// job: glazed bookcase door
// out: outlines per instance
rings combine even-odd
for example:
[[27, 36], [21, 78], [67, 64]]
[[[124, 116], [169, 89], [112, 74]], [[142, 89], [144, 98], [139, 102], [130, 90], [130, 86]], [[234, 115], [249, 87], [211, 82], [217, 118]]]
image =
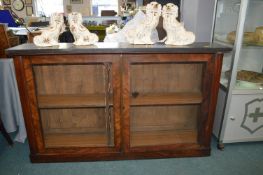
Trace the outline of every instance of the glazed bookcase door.
[[179, 54], [174, 55], [170, 54], [154, 55], [147, 54], [141, 55], [125, 56], [124, 62], [125, 66], [125, 75], [123, 79], [124, 85], [124, 112], [126, 119], [125, 127], [126, 135], [125, 139], [126, 147], [126, 151], [140, 151], [140, 149], [147, 148], [148, 151], [169, 150], [175, 150], [179, 145], [185, 148], [189, 148], [198, 149], [202, 147], [208, 147], [211, 133], [211, 128], [208, 130], [205, 129], [204, 125], [210, 122], [211, 112], [211, 107], [209, 103], [209, 90], [211, 93], [212, 81], [208, 81], [213, 76], [211, 68], [215, 65], [212, 62], [212, 55], [205, 54], [192, 57], [191, 55]]
[[32, 122], [35, 126], [34, 128], [38, 139], [35, 140], [37, 146], [38, 152], [47, 152], [53, 150], [64, 148], [67, 150], [78, 148], [83, 149], [88, 148], [99, 151], [119, 151], [120, 147], [119, 114], [119, 105], [117, 101], [119, 97], [119, 62], [111, 60], [110, 56], [100, 56], [100, 59], [94, 60], [99, 56], [85, 56], [77, 55], [73, 60], [72, 56], [57, 56], [53, 58], [42, 56], [27, 58], [24, 62], [24, 67], [27, 67], [26, 73], [27, 79], [31, 79], [27, 83], [27, 87], [32, 89], [29, 95], [32, 112]]

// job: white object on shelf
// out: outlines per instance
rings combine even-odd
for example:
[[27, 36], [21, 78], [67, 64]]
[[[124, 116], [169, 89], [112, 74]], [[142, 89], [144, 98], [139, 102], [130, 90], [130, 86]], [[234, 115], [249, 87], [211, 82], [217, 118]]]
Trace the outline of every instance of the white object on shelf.
[[235, 89], [262, 89], [263, 85], [263, 83], [256, 83], [245, 81], [237, 80], [236, 82]]
[[119, 16], [84, 16], [82, 17], [83, 19], [83, 23], [85, 23], [85, 25], [90, 25], [88, 24], [95, 25], [101, 25], [104, 23], [102, 22], [109, 21], [116, 21], [117, 24], [121, 23], [121, 17]]
[[26, 36], [28, 32], [32, 32], [36, 30], [37, 29], [39, 28], [37, 27], [26, 27], [28, 28], [22, 27], [8, 27], [8, 30], [12, 30], [15, 36], [16, 35], [25, 35]]

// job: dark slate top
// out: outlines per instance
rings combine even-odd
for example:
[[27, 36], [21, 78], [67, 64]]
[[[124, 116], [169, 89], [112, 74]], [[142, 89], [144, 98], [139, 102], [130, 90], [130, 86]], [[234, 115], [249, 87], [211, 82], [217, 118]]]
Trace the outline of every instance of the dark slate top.
[[63, 54], [79, 54], [100, 53], [157, 53], [207, 53], [226, 52], [231, 51], [232, 48], [221, 45], [214, 43], [194, 43], [190, 45], [184, 46], [168, 46], [163, 43], [159, 43], [152, 45], [133, 45], [126, 43], [120, 43], [100, 42], [96, 44], [88, 46], [76, 46], [71, 43], [60, 43], [59, 46], [45, 47], [39, 47], [31, 43], [24, 44], [14, 47], [10, 48], [6, 50], [7, 55], [12, 56], [32, 55]]

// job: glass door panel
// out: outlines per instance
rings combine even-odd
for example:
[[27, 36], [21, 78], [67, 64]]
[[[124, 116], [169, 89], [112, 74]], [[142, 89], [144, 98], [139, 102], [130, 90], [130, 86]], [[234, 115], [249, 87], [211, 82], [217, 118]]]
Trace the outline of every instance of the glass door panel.
[[197, 143], [197, 138], [198, 133], [197, 128], [197, 119], [199, 114], [200, 106], [198, 105], [179, 105], [177, 106], [154, 106], [132, 107], [131, 110], [131, 147], [143, 146], [147, 146], [168, 145], [182, 143]]
[[147, 146], [166, 145], [170, 145], [184, 143], [198, 143], [198, 118], [200, 114], [202, 99], [202, 79], [204, 64], [202, 63], [135, 63], [131, 65], [130, 73], [131, 77], [130, 110], [130, 146], [133, 147]]
[[[217, 2], [217, 6], [215, 20], [215, 26], [214, 30], [213, 41], [217, 43], [231, 47], [233, 47], [236, 39], [238, 21], [239, 19], [240, 8], [241, 0], [218, 0]], [[224, 54], [221, 77], [220, 81], [221, 85], [225, 88], [229, 88], [229, 82], [231, 77], [232, 67], [231, 68], [232, 61], [234, 57], [235, 52], [234, 50], [232, 51]]]
[[[76, 109], [42, 109], [40, 110], [42, 129], [43, 129], [45, 144], [47, 148], [58, 147], [100, 147], [113, 146], [114, 141], [113, 134], [113, 130], [111, 133], [107, 133], [108, 131], [106, 125], [105, 110], [102, 108], [84, 108]], [[109, 128], [113, 128], [112, 120], [109, 124]]]
[[63, 147], [103, 147], [114, 146], [114, 125], [112, 89], [112, 82], [111, 63], [106, 63], [104, 64], [69, 65], [34, 65], [33, 70], [36, 78], [35, 81], [38, 105], [43, 133], [44, 141], [46, 148]]

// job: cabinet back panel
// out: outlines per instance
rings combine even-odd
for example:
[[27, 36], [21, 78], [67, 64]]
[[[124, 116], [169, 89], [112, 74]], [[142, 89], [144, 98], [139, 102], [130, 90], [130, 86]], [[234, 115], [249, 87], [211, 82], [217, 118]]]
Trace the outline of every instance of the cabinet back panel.
[[91, 108], [87, 109], [42, 109], [40, 110], [42, 126], [44, 131], [44, 133], [85, 133], [89, 132], [93, 133], [97, 132], [101, 133], [102, 132], [106, 132], [106, 125], [105, 112], [104, 108]]
[[[96, 93], [100, 94], [105, 93], [105, 66], [102, 64], [87, 64], [85, 65], [47, 65], [41, 66], [35, 65], [33, 68], [35, 76], [35, 81], [38, 95], [63, 94], [91, 94]], [[111, 81], [111, 72], [110, 74], [110, 83]]]
[[200, 106], [198, 105], [180, 105], [176, 106], [159, 106], [135, 107], [131, 107], [131, 130], [134, 131], [148, 131], [152, 130], [156, 131], [165, 130], [190, 130], [194, 129], [194, 131], [197, 127], [197, 119], [199, 112]]
[[175, 106], [153, 106], [135, 107], [131, 107], [131, 118], [130, 120], [131, 124], [130, 147], [150, 146], [165, 145], [170, 145], [184, 143], [198, 143], [197, 121], [200, 108], [200, 105], [177, 105]]
[[144, 63], [146, 64], [131, 64], [131, 91], [139, 93], [162, 93], [185, 92], [200, 92], [201, 90], [202, 77], [203, 65], [202, 63], [191, 64], [169, 63], [158, 64], [152, 63], [148, 63], [150, 64]]

